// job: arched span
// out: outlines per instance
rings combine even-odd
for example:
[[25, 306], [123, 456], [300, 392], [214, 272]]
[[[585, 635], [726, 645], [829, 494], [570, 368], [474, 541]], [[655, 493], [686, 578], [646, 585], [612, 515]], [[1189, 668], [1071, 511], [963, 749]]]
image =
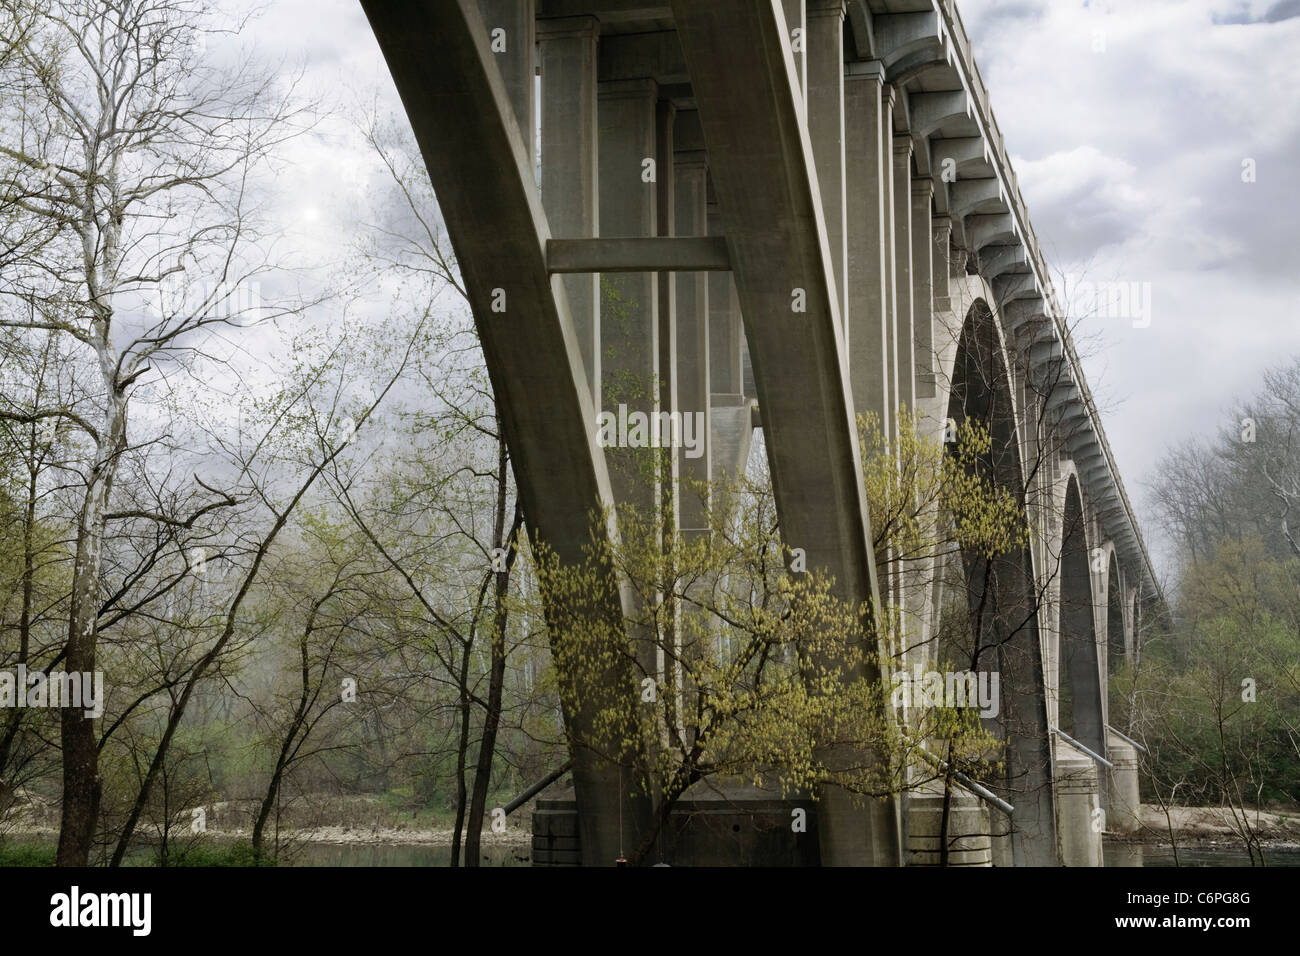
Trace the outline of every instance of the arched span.
[[1106, 641], [1108, 649], [1108, 673], [1112, 674], [1126, 663], [1128, 650], [1126, 644], [1123, 603], [1123, 593], [1116, 553], [1112, 548], [1107, 575], [1106, 622]]
[[[979, 554], [963, 554], [963, 580], [957, 583], [965, 589], [966, 625], [963, 629], [975, 671], [998, 671], [1000, 680], [999, 713], [989, 720], [989, 727], [1005, 741], [1005, 776], [991, 785], [1015, 807], [1010, 838], [1015, 865], [1053, 865], [1058, 861], [1046, 692], [1039, 634], [1038, 603], [1029, 548], [1018, 546], [991, 559]], [[978, 467], [1024, 508], [1025, 495], [1012, 385], [996, 320], [984, 300], [977, 300], [966, 314], [957, 349], [947, 416], [959, 423], [970, 419], [987, 429], [992, 439], [990, 450]]]
[[1060, 637], [1058, 713], [1059, 726], [1068, 735], [1100, 755], [1106, 752], [1104, 715], [1091, 575], [1091, 554], [1088, 546], [1081, 495], [1076, 477], [1071, 476], [1067, 482], [1062, 523], [1060, 582]]

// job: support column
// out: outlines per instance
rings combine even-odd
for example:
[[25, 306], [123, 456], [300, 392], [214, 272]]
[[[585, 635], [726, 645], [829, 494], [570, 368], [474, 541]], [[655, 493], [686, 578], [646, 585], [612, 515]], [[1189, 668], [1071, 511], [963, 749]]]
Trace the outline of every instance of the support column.
[[934, 217], [932, 224], [932, 262], [933, 306], [936, 313], [950, 310], [950, 253], [952, 222], [949, 216]]
[[1095, 762], [1062, 742], [1058, 742], [1056, 748], [1056, 788], [1059, 810], [1060, 856], [1062, 865], [1076, 867], [1103, 867], [1102, 833], [1093, 826], [1095, 811], [1099, 809], [1098, 790], [1098, 772]]
[[490, 44], [500, 68], [530, 160], [536, 156], [536, 132], [534, 102], [535, 84], [536, 21], [534, 0], [479, 0], [479, 5], [485, 25], [489, 32]]
[[[673, 444], [680, 437], [674, 433], [672, 416], [680, 411], [678, 401], [676, 292], [677, 286], [675, 273], [665, 272], [656, 273], [658, 304], [658, 392], [659, 410], [670, 417], [666, 428], [659, 422], [655, 422], [655, 433], [662, 451], [660, 476], [663, 532], [667, 536], [673, 534], [679, 526], [679, 458]], [[677, 234], [676, 225], [674, 129], [676, 109], [671, 100], [659, 100], [656, 109], [656, 203], [657, 235], [668, 238]]]
[[897, 329], [896, 338], [898, 362], [899, 402], [914, 410], [916, 390], [916, 363], [914, 353], [914, 333], [912, 245], [912, 209], [911, 170], [912, 146], [910, 135], [900, 134], [894, 137], [893, 149], [895, 256], [895, 280], [897, 311]]
[[1107, 756], [1115, 765], [1109, 776], [1109, 795], [1106, 821], [1108, 830], [1121, 833], [1134, 833], [1140, 828], [1139, 760], [1137, 751], [1132, 745], [1112, 732], [1108, 732], [1108, 747]]
[[896, 97], [894, 89], [886, 83], [881, 89], [881, 150], [884, 173], [882, 196], [884, 217], [883, 224], [884, 249], [886, 360], [892, 428], [885, 436], [892, 441], [897, 438], [896, 416], [898, 407], [904, 400], [900, 386], [898, 337], [898, 313], [896, 217], [893, 116]]
[[933, 181], [929, 179], [917, 179], [912, 182], [911, 194], [913, 339], [916, 392], [916, 399], [933, 398], [936, 394], [934, 335], [934, 282], [933, 234], [931, 216], [933, 193]]
[[[708, 528], [708, 500], [691, 488], [692, 483], [709, 483], [712, 477], [710, 439], [711, 425], [710, 400], [709, 273], [676, 273], [677, 397], [681, 414], [682, 445], [678, 450], [679, 480], [679, 525], [684, 536]], [[706, 152], [702, 148], [678, 149], [675, 153], [675, 227], [678, 236], [704, 236], [708, 234], [708, 212]], [[678, 147], [703, 143], [697, 110], [677, 113], [674, 142]]]
[[891, 388], [886, 298], [886, 264], [892, 237], [885, 234], [885, 207], [888, 182], [886, 153], [882, 148], [882, 67], [877, 63], [850, 63], [845, 79], [845, 168], [854, 171], [846, 180], [848, 306], [845, 334], [854, 404], [857, 413], [873, 412], [878, 418], [883, 436], [893, 433], [893, 397]]
[[[753, 432], [750, 422], [750, 407], [745, 384], [745, 340], [738, 294], [733, 272], [710, 272], [707, 279], [710, 392], [710, 466], [712, 475], [721, 476], [724, 472], [734, 477], [744, 472]], [[721, 212], [709, 178], [707, 195], [707, 221], [709, 236], [724, 236]]]
[[848, 299], [846, 283], [847, 253], [845, 242], [846, 215], [844, 49], [843, 30], [846, 8], [845, 0], [806, 0], [807, 22], [807, 78], [808, 126], [830, 250], [830, 258], [841, 321], [846, 324]]
[[[708, 274], [709, 304], [709, 343], [711, 387], [714, 395], [734, 396], [734, 402], [738, 405], [743, 394], [742, 365], [742, 344], [743, 330], [733, 272], [713, 272]], [[708, 235], [713, 236], [724, 236], [720, 209], [710, 181], [708, 189]]]
[[[553, 237], [561, 238], [597, 237], [599, 233], [597, 122], [597, 41], [600, 23], [593, 17], [575, 17], [537, 21], [541, 73], [541, 188], [543, 205]], [[599, 304], [600, 275], [596, 274], [575, 274], [552, 277], [553, 286], [564, 290], [595, 409], [601, 409], [601, 378]]]
[[[626, 437], [628, 447], [606, 448], [614, 501], [634, 506], [645, 517], [658, 507], [658, 488], [650, 439], [658, 411], [659, 349], [658, 279], [654, 273], [620, 273], [601, 276], [602, 409], [617, 417], [619, 437]], [[599, 186], [601, 231], [603, 236], [633, 237], [657, 235], [657, 184], [648, 177], [656, 164], [657, 85], [651, 79], [606, 81], [599, 83]]]

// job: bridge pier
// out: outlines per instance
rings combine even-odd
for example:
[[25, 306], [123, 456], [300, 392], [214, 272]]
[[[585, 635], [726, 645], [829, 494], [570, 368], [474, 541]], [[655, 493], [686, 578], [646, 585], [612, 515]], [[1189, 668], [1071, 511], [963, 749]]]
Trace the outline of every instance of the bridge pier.
[[[950, 795], [946, 837], [948, 845], [948, 867], [987, 867], [993, 865], [990, 812], [985, 804], [975, 796], [960, 788], [954, 788]], [[908, 794], [906, 802], [907, 837], [905, 866], [941, 866], [944, 796], [941, 786], [932, 785], [921, 791]]]
[[1058, 798], [1058, 827], [1062, 865], [1077, 867], [1102, 867], [1102, 834], [1097, 765], [1091, 758], [1078, 753], [1066, 743], [1058, 741], [1056, 745], [1056, 777], [1054, 782]]
[[1107, 811], [1107, 828], [1118, 833], [1135, 833], [1140, 827], [1139, 759], [1136, 748], [1112, 732], [1108, 732], [1108, 757], [1115, 765], [1108, 775], [1109, 783], [1109, 797]]

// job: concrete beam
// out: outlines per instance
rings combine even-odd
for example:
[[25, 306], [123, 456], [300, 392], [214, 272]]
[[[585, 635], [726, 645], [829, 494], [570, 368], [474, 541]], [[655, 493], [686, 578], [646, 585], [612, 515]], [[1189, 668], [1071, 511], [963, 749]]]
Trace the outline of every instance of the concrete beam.
[[844, 321], [848, 308], [847, 285], [846, 194], [844, 71], [844, 36], [845, 0], [805, 0], [807, 41], [807, 76], [808, 126], [825, 220], [840, 317]]
[[790, 41], [798, 78], [797, 97], [806, 117], [808, 104], [807, 89], [807, 29], [806, 0], [780, 0], [785, 18], [785, 25], [787, 36]]
[[1023, 245], [1018, 242], [1001, 246], [984, 246], [978, 257], [978, 265], [980, 273], [987, 281], [991, 282], [1008, 272], [1019, 270], [1028, 266]]
[[933, 12], [918, 12], [916, 13], [878, 14], [873, 17], [872, 26], [877, 58], [883, 60], [891, 70], [904, 59], [919, 52], [933, 49], [939, 44], [938, 21]]
[[967, 216], [977, 213], [1008, 213], [998, 180], [994, 178], [986, 179], [959, 179], [949, 184], [949, 200], [951, 213], [955, 218], [964, 220]]
[[532, 157], [535, 147], [535, 83], [536, 21], [534, 0], [478, 0], [484, 26], [490, 32], [500, 30], [493, 42], [504, 45], [504, 50], [494, 50], [493, 59], [499, 68], [513, 109], [513, 113], [526, 145], [528, 154]]
[[969, 99], [963, 90], [954, 91], [913, 93], [909, 98], [911, 127], [918, 135], [929, 137], [960, 120], [964, 121], [969, 119]]
[[597, 16], [602, 23], [614, 23], [671, 19], [672, 13], [671, 6], [666, 3], [658, 3], [651, 0], [538, 0], [538, 17], [565, 17], [591, 14]]
[[950, 181], [982, 179], [994, 175], [983, 138], [979, 136], [972, 137], [934, 138], [930, 139], [932, 162], [942, 175], [946, 160], [952, 160], [951, 168], [956, 172], [957, 180]]
[[639, 237], [634, 238], [553, 239], [548, 241], [546, 251], [548, 271], [554, 274], [642, 272], [698, 272], [729, 271], [732, 265], [724, 237]]
[[1012, 215], [1006, 214], [996, 214], [994, 215], [972, 215], [965, 222], [966, 247], [971, 252], [977, 254], [987, 245], [1002, 244], [1018, 240]]
[[690, 82], [675, 31], [659, 31], [650, 33], [618, 34], [601, 38], [599, 54], [600, 78], [606, 80], [652, 78], [662, 86]]

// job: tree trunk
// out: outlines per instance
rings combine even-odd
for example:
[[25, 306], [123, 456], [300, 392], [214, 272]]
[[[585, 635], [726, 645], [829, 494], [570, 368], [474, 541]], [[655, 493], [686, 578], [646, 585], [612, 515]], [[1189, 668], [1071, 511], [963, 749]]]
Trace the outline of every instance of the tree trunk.
[[262, 801], [252, 834], [252, 843], [255, 859], [261, 861], [263, 854], [263, 842], [265, 826], [276, 804], [285, 770], [290, 760], [296, 738], [304, 722], [310, 702], [309, 636], [313, 630], [316, 616], [328, 594], [313, 604], [300, 645], [301, 694], [292, 722], [283, 740], [267, 790]]
[[[107, 504], [119, 452], [125, 443], [126, 403], [123, 395], [115, 394], [110, 397], [105, 442], [95, 459], [80, 516], [70, 605], [68, 639], [64, 664], [68, 673], [93, 673], [95, 669], [99, 599], [99, 573], [101, 568], [106, 524]], [[93, 721], [81, 708], [65, 707], [61, 709], [61, 738], [63, 754], [63, 800], [56, 866], [87, 866], [96, 825], [102, 785], [98, 770], [98, 750]]]
[[460, 867], [461, 846], [468, 800], [468, 790], [466, 780], [466, 759], [469, 747], [470, 719], [470, 697], [468, 685], [468, 675], [472, 645], [468, 640], [463, 646], [459, 679], [461, 724], [457, 752], [457, 792], [456, 809], [451, 860], [451, 867]]
[[503, 436], [499, 441], [498, 491], [493, 545], [497, 554], [504, 548], [506, 553], [504, 568], [495, 573], [495, 594], [488, 701], [480, 743], [466, 836], [466, 866], [477, 867], [481, 859], [480, 847], [483, 822], [490, 785], [496, 738], [501, 716], [501, 704], [506, 663], [506, 630], [508, 611], [505, 601], [508, 592], [511, 572], [517, 552], [516, 542], [522, 523], [522, 511], [517, 502], [509, 535], [505, 536], [504, 529], [508, 476], [507, 450]]

